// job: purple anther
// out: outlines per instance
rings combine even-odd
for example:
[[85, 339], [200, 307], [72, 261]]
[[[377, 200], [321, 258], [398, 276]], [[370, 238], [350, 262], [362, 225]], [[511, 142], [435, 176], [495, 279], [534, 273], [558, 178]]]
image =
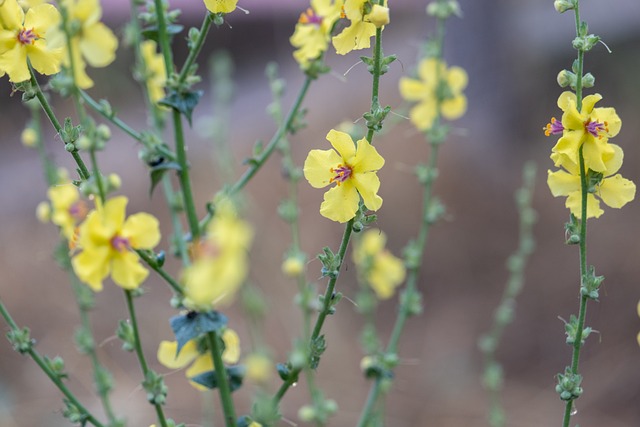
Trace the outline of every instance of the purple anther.
[[605, 126], [603, 123], [595, 122], [591, 122], [591, 121], [585, 124], [585, 130], [589, 133], [595, 137], [598, 137], [600, 132], [602, 132], [606, 130]]
[[112, 238], [110, 243], [113, 248], [120, 252], [130, 249], [130, 245], [129, 240], [125, 238], [118, 235], [117, 235]]

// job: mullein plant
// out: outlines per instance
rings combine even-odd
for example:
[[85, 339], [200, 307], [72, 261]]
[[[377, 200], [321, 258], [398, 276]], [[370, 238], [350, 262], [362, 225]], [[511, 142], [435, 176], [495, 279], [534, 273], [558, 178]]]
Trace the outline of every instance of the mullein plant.
[[[463, 92], [468, 82], [467, 72], [460, 67], [447, 65], [444, 59], [445, 24], [448, 18], [462, 15], [457, 0], [436, 0], [427, 5], [426, 13], [436, 19], [435, 34], [426, 41], [416, 71], [416, 77], [402, 77], [399, 83], [400, 94], [407, 102], [414, 103], [409, 112], [409, 120], [424, 136], [430, 147], [429, 161], [425, 164], [418, 164], [414, 170], [423, 189], [421, 223], [416, 238], [408, 243], [404, 250], [402, 264], [384, 248], [384, 235], [365, 234], [354, 259], [359, 269], [360, 280], [369, 285], [378, 299], [388, 298], [406, 275], [406, 283], [399, 299], [398, 312], [386, 347], [381, 346], [371, 320], [365, 328], [363, 339], [365, 349], [369, 354], [362, 359], [361, 367], [366, 377], [373, 380], [357, 425], [361, 427], [384, 424], [384, 396], [391, 388], [395, 367], [399, 364], [398, 346], [404, 328], [409, 318], [422, 313], [422, 294], [417, 285], [431, 226], [445, 214], [445, 207], [433, 194], [433, 185], [438, 175], [438, 151], [451, 132], [451, 125], [443, 121], [459, 119], [467, 110], [467, 99]], [[366, 314], [377, 304], [370, 298], [364, 298], [363, 310]]]
[[580, 19], [580, 0], [555, 0], [554, 7], [560, 13], [574, 11], [576, 36], [572, 43], [577, 52], [577, 57], [570, 70], [561, 70], [557, 79], [561, 87], [570, 89], [559, 96], [557, 104], [562, 111], [561, 121], [553, 117], [543, 130], [547, 136], [560, 136], [552, 150], [551, 159], [560, 170], [548, 172], [547, 183], [554, 197], [566, 197], [565, 205], [570, 211], [570, 221], [566, 224], [567, 244], [579, 245], [580, 273], [580, 303], [578, 315], [571, 315], [570, 320], [565, 323], [566, 341], [573, 351], [570, 365], [557, 375], [556, 390], [565, 404], [563, 427], [569, 427], [572, 415], [576, 414], [575, 400], [583, 393], [582, 376], [579, 372], [580, 353], [593, 329], [585, 325], [587, 305], [589, 301], [597, 301], [604, 277], [596, 275], [594, 266], [587, 266], [586, 242], [587, 238], [587, 219], [600, 217], [604, 212], [599, 201], [613, 208], [620, 208], [634, 199], [636, 188], [634, 183], [618, 174], [623, 162], [623, 152], [621, 147], [609, 141], [621, 131], [621, 121], [614, 108], [595, 106], [603, 97], [599, 94], [584, 95], [584, 89], [593, 87], [595, 79], [591, 73], [585, 73], [585, 54], [600, 42], [601, 37], [589, 33], [587, 23]]

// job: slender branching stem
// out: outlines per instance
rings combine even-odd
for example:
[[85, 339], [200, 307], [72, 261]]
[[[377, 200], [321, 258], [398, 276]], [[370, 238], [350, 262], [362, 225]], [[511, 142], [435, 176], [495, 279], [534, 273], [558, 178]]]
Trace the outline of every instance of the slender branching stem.
[[214, 364], [221, 403], [223, 409], [225, 424], [226, 427], [236, 427], [236, 416], [234, 404], [228, 379], [225, 366], [222, 357], [222, 349], [218, 341], [219, 341], [218, 337], [215, 332], [207, 332], [207, 340]]

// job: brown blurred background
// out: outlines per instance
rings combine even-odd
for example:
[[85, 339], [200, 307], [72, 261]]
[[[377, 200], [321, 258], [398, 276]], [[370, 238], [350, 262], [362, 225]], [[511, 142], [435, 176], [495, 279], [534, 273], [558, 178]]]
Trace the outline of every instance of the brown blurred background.
[[[562, 319], [578, 310], [578, 248], [565, 246], [563, 226], [569, 215], [562, 199], [553, 199], [545, 183], [552, 141], [540, 131], [553, 114], [558, 118], [556, 73], [572, 64], [573, 15], [557, 15], [551, 2], [460, 1], [465, 16], [447, 24], [447, 61], [469, 71], [469, 112], [456, 125], [460, 128], [442, 150], [437, 194], [447, 206], [448, 217], [433, 228], [419, 284], [425, 299], [424, 315], [410, 320], [401, 341], [401, 359], [387, 409], [388, 427], [486, 427], [487, 397], [480, 384], [482, 361], [475, 342], [489, 325], [507, 276], [503, 261], [517, 246], [517, 218], [512, 195], [521, 182], [521, 166], [530, 158], [539, 164], [534, 204], [540, 215], [535, 231], [538, 246], [527, 269], [525, 289], [519, 299], [514, 323], [508, 328], [498, 355], [506, 374], [504, 401], [510, 427], [560, 425], [564, 406], [554, 391], [555, 377], [570, 361], [571, 348], [566, 347]], [[72, 336], [79, 317], [66, 276], [51, 259], [58, 235], [54, 227], [36, 222], [34, 211], [46, 190], [37, 155], [19, 144], [19, 136], [29, 114], [4, 78], [1, 83], [0, 210], [3, 225], [0, 229], [0, 296], [20, 325], [29, 326], [42, 354], [63, 356], [71, 373], [68, 384], [94, 412], [102, 415], [93, 387], [89, 360], [76, 352]], [[640, 352], [635, 337], [640, 328], [637, 315], [639, 240], [635, 236], [640, 209], [635, 202], [621, 210], [606, 209], [604, 217], [589, 222], [589, 261], [605, 279], [599, 304], [590, 304], [586, 323], [599, 332], [590, 337], [580, 360], [585, 392], [578, 402], [572, 425], [617, 427], [640, 426]], [[236, 64], [231, 144], [239, 166], [257, 139], [269, 140], [276, 127], [264, 112], [271, 99], [263, 68], [275, 59], [288, 86], [284, 107], [288, 109], [303, 78], [292, 58], [288, 37], [307, 2], [240, 0], [250, 15], [237, 11], [228, 17], [229, 24], [212, 30], [200, 64], [215, 50], [228, 49]], [[587, 55], [586, 69], [596, 76], [596, 90], [605, 96], [601, 106], [614, 106], [623, 121], [622, 133], [613, 141], [625, 149], [624, 176], [640, 183], [639, 155], [640, 115], [640, 3], [634, 0], [611, 0], [607, 2], [583, 2], [583, 16], [593, 32], [602, 36], [613, 54], [600, 45]], [[262, 290], [271, 310], [264, 329], [276, 360], [283, 362], [300, 330], [300, 315], [293, 301], [295, 285], [280, 274], [281, 253], [289, 245], [288, 230], [275, 211], [286, 190], [277, 154], [247, 188], [248, 218], [258, 225], [253, 250], [251, 280]], [[427, 158], [427, 144], [406, 122], [376, 142], [387, 163], [381, 172], [383, 205], [377, 225], [387, 233], [391, 250], [397, 255], [418, 228], [420, 190], [410, 169]], [[342, 76], [358, 59], [358, 52], [345, 56], [327, 55], [333, 72], [313, 84], [306, 100], [308, 127], [291, 138], [299, 165], [311, 148], [327, 148], [325, 134], [342, 121], [355, 121], [369, 108], [370, 76], [362, 64]], [[363, 324], [353, 305], [345, 299], [325, 325], [328, 347], [318, 371], [319, 385], [341, 407], [330, 426], [355, 426], [369, 386], [358, 369], [362, 354], [356, 340]], [[0, 341], [0, 427], [54, 427], [68, 425], [61, 415], [61, 396], [32, 361], [13, 352], [7, 340]], [[108, 281], [91, 316], [101, 359], [115, 376], [114, 407], [136, 427], [154, 423], [153, 413], [139, 385], [141, 379], [134, 355], [122, 351], [114, 335], [118, 320], [126, 317], [122, 291]], [[433, 31], [433, 21], [425, 16], [423, 1], [391, 2], [392, 22], [384, 31], [384, 53], [399, 56], [382, 82], [381, 103], [397, 108], [401, 103], [397, 90], [398, 78], [411, 72], [421, 41]], [[128, 212], [150, 211], [168, 223], [160, 191], [149, 200], [146, 167], [136, 159], [139, 146], [115, 128], [113, 140], [100, 158], [103, 171], [121, 174], [124, 193], [132, 199]], [[130, 76], [132, 52], [121, 46], [116, 63], [105, 69], [89, 70], [98, 85], [89, 92], [96, 98], [107, 97], [127, 122], [142, 130], [146, 120], [140, 91]], [[137, 302], [145, 351], [154, 369], [169, 372], [154, 360], [158, 341], [171, 338], [169, 290], [153, 273], [145, 285], [148, 294]], [[326, 245], [337, 248], [343, 227], [318, 215], [323, 193], [301, 183], [303, 247], [312, 257]], [[166, 415], [190, 426], [201, 424], [200, 407], [217, 401], [217, 396], [194, 391], [179, 372], [166, 377], [170, 389]], [[210, 143], [194, 131], [187, 131], [195, 189], [200, 208], [220, 188]], [[282, 403], [283, 425], [304, 425], [297, 419], [297, 409], [309, 401], [304, 383], [289, 391]], [[107, 23], [121, 34], [128, 13], [126, 2], [103, 2]], [[198, 26], [204, 9], [200, 1], [173, 3], [184, 10], [182, 24]], [[387, 338], [396, 312], [396, 299], [381, 304], [378, 322], [382, 336]], [[49, 130], [47, 146], [56, 162], [71, 168], [70, 158]], [[357, 289], [349, 259], [338, 286], [345, 295], [353, 297]], [[236, 306], [229, 311], [232, 325], [248, 343], [247, 326]], [[247, 413], [254, 386], [249, 383], [237, 393], [239, 413]], [[194, 123], [201, 123], [212, 112], [209, 92], [194, 112]], [[318, 260], [308, 263], [309, 278], [324, 288]], [[53, 96], [59, 118], [70, 114], [70, 103]], [[174, 40], [179, 64], [185, 57], [183, 37]], [[177, 273], [177, 262], [168, 262], [168, 268]]]

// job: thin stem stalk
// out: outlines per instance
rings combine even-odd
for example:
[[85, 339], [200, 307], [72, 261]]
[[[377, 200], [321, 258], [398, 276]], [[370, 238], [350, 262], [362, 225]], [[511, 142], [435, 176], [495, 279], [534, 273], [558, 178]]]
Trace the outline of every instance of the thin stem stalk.
[[217, 373], [217, 383], [226, 427], [236, 427], [236, 415], [230, 387], [227, 376], [227, 372], [222, 357], [222, 350], [218, 342], [218, 338], [215, 332], [207, 332], [207, 340], [213, 360], [215, 372]]

